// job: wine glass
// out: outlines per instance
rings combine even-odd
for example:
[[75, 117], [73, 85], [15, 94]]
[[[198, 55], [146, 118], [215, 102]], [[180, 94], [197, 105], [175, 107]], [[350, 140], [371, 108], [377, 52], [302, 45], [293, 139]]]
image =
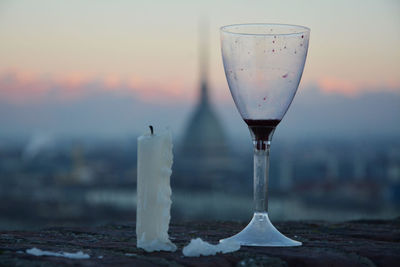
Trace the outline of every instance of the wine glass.
[[249, 128], [254, 146], [254, 214], [250, 223], [240, 233], [220, 241], [235, 241], [246, 246], [299, 246], [303, 243], [288, 238], [279, 232], [271, 223], [268, 216], [268, 177], [270, 144], [275, 129], [287, 111], [296, 93], [302, 74], [307, 54], [310, 33], [310, 29], [302, 26], [281, 24], [242, 24], [225, 26], [220, 29], [221, 39], [221, 49], [225, 73], [232, 96], [238, 110]]

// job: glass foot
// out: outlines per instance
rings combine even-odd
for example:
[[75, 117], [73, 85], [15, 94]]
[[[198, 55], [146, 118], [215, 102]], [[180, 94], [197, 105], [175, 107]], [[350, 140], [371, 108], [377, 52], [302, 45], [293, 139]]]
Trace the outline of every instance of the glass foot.
[[224, 239], [220, 240], [220, 242], [229, 241], [239, 242], [241, 246], [263, 246], [280, 247], [297, 246], [301, 246], [302, 243], [291, 239], [287, 237], [282, 234], [274, 227], [270, 221], [267, 213], [255, 213], [251, 221], [242, 231], [235, 235], [231, 237]]

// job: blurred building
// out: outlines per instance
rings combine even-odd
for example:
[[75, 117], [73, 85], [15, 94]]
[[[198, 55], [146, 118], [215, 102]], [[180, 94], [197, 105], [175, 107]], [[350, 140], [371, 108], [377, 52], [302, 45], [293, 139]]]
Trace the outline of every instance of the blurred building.
[[174, 165], [174, 171], [175, 175], [173, 182], [175, 185], [184, 187], [211, 188], [220, 187], [216, 184], [223, 184], [223, 180], [227, 177], [227, 171], [232, 169], [233, 157], [228, 145], [228, 140], [220, 120], [211, 102], [211, 98], [207, 72], [208, 55], [205, 36], [201, 36], [202, 43], [199, 46], [200, 77], [199, 96], [198, 102], [188, 120], [186, 130], [179, 145]]

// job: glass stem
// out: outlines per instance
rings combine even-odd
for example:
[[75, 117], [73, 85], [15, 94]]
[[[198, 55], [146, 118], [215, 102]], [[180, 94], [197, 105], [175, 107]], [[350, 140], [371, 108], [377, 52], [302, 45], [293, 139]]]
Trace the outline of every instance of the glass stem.
[[254, 142], [254, 213], [268, 213], [268, 187], [269, 165], [270, 141], [257, 140], [252, 142]]

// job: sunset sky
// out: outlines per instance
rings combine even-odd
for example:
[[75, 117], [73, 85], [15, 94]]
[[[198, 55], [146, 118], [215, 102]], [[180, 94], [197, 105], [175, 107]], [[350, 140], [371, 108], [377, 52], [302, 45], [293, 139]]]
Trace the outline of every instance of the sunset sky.
[[277, 1], [245, 1], [223, 0], [186, 1], [182, 0], [124, 1], [89, 1], [21, 0], [13, 1], [1, 0], [0, 8], [0, 100], [5, 103], [22, 106], [35, 102], [47, 101], [49, 96], [66, 102], [93, 94], [98, 90], [133, 95], [144, 102], [166, 105], [191, 102], [195, 99], [198, 88], [198, 25], [201, 20], [209, 20], [210, 42], [209, 78], [215, 100], [231, 101], [222, 66], [219, 39], [219, 27], [228, 24], [255, 22], [263, 22], [297, 24], [308, 26], [311, 30], [309, 53], [300, 88], [316, 87], [324, 93], [337, 93], [352, 97], [368, 92], [400, 92], [400, 1], [395, 0]]

